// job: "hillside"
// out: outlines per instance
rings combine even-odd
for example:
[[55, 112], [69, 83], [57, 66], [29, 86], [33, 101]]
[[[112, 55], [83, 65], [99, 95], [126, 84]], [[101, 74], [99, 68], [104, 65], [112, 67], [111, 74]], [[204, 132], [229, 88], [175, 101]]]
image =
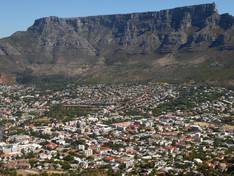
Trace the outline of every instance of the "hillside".
[[234, 85], [234, 17], [228, 14], [219, 14], [215, 4], [203, 4], [193, 6], [183, 7], [155, 12], [151, 12], [127, 14], [70, 18], [47, 17], [36, 20], [33, 25], [23, 32], [16, 32], [12, 36], [0, 40], [0, 72], [4, 75], [11, 75], [8, 77], [15, 77], [18, 82], [26, 83], [41, 80], [72, 79], [79, 80], [84, 80], [88, 82], [118, 82], [146, 80], [171, 81], [203, 81], [217, 84]]

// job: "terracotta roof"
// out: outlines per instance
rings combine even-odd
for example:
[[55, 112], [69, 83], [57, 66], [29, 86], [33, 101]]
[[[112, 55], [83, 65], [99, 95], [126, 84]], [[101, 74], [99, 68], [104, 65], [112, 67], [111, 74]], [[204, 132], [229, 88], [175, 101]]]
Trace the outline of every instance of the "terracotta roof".
[[121, 127], [127, 127], [131, 125], [131, 122], [123, 122], [119, 123], [115, 123], [111, 125], [113, 125]]

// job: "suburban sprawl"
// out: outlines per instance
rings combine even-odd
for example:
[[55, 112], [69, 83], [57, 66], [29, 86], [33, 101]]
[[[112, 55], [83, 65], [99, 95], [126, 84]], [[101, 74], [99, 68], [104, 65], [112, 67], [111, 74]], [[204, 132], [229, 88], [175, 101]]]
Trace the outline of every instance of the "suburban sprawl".
[[18, 85], [0, 86], [0, 173], [4, 175], [99, 175], [191, 175], [199, 176], [212, 175], [230, 176], [234, 174], [234, 90], [191, 83], [184, 84], [150, 83], [115, 84], [107, 85], [102, 84], [94, 85], [86, 85], [68, 84], [62, 89], [37, 88], [35, 87]]

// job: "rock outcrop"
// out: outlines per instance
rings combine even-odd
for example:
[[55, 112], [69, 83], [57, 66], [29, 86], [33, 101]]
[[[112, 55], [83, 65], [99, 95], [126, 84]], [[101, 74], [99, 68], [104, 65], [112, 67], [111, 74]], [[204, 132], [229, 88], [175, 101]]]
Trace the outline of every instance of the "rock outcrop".
[[[216, 81], [234, 79], [233, 75], [226, 70], [232, 69], [234, 64], [234, 59], [232, 59], [234, 52], [234, 17], [228, 14], [219, 14], [214, 3], [172, 9], [155, 12], [138, 13], [118, 15], [95, 16], [87, 17], [69, 18], [47, 17], [36, 20], [33, 25], [24, 32], [18, 32], [9, 37], [0, 40], [0, 57], [3, 64], [10, 64], [8, 66], [0, 64], [0, 70], [19, 75], [29, 71], [31, 75], [36, 76], [61, 75], [67, 77], [73, 77], [91, 80], [110, 81], [116, 80], [121, 81], [150, 79], [163, 80], [179, 80], [200, 79]], [[209, 73], [220, 73], [224, 70], [229, 73], [222, 74], [225, 76], [213, 76]], [[214, 63], [218, 63], [214, 68]]]

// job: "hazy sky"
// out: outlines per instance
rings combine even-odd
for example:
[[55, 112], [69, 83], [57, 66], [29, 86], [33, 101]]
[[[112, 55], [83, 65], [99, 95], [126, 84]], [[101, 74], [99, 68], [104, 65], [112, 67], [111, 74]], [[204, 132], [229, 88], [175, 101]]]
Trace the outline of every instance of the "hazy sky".
[[47, 16], [73, 17], [84, 16], [98, 15], [105, 14], [126, 13], [133, 12], [154, 11], [188, 5], [207, 3], [216, 2], [218, 9], [221, 13], [230, 13], [234, 15], [234, 0], [0, 0], [1, 4], [0, 9], [0, 38], [7, 36], [17, 31], [21, 30], [25, 30], [32, 25], [35, 19]]

